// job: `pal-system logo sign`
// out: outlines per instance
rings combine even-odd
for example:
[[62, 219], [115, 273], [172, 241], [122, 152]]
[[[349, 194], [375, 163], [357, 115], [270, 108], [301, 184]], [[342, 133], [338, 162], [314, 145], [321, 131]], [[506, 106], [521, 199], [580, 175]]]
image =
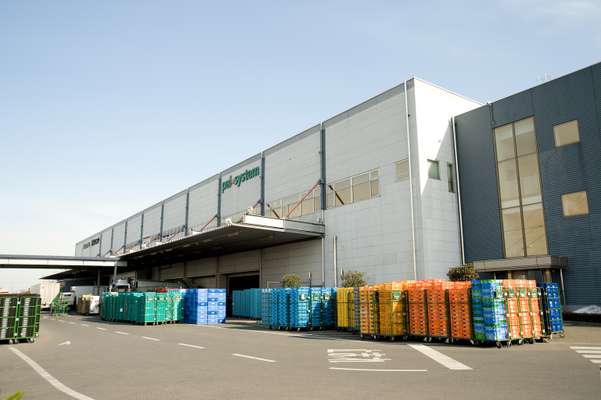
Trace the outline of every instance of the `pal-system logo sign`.
[[229, 189], [234, 185], [239, 188], [243, 182], [250, 180], [256, 177], [260, 176], [260, 167], [258, 166], [251, 169], [247, 169], [242, 173], [234, 177], [230, 175], [229, 179], [223, 181], [221, 189], [222, 193]]

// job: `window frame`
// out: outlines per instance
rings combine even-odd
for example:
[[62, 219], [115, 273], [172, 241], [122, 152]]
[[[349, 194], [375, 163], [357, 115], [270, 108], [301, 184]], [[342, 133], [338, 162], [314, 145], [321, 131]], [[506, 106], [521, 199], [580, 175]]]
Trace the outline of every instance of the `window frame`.
[[[580, 127], [579, 120], [576, 118], [567, 121], [555, 124], [552, 127], [553, 131], [554, 143], [554, 147], [556, 148], [560, 148], [572, 145], [581, 143], [580, 132]], [[577, 141], [572, 141], [567, 143], [561, 144], [558, 145], [557, 138], [558, 140], [558, 136], [555, 128], [565, 125], [572, 123], [572, 122], [576, 122], [576, 127]]]
[[[561, 195], [562, 210], [562, 214], [564, 218], [568, 218], [585, 216], [590, 214], [590, 205], [589, 203], [587, 190], [580, 190], [580, 191], [565, 193]], [[575, 214], [566, 215], [566, 211], [564, 202], [564, 198], [567, 196], [580, 194], [584, 193], [585, 198], [586, 202], [585, 201], [586, 207], [586, 212]]]
[[[543, 214], [543, 228], [545, 235], [546, 254], [548, 255], [549, 251], [549, 240], [546, 228], [546, 222], [544, 214], [545, 208], [542, 180], [540, 173], [540, 154], [538, 141], [536, 137], [536, 119], [534, 115], [530, 115], [507, 123], [502, 125], [491, 127], [493, 149], [493, 153], [495, 162], [495, 173], [497, 184], [497, 193], [499, 217], [501, 229], [501, 238], [503, 254], [506, 259], [520, 257], [536, 256], [540, 254], [528, 254], [528, 248], [526, 240], [526, 236], [524, 214], [523, 208], [541, 203]], [[524, 157], [535, 153], [538, 166], [538, 178], [540, 191], [541, 201], [536, 203], [523, 204], [522, 199], [522, 188], [519, 164], [520, 157]], [[522, 230], [523, 250], [523, 255], [519, 256], [507, 256], [507, 252], [505, 236], [505, 229], [503, 219], [503, 210], [514, 208], [518, 207], [520, 212]], [[503, 208], [501, 198], [501, 189], [499, 173], [499, 163], [510, 161], [514, 162], [515, 166], [518, 194], [518, 205]], [[530, 153], [518, 154], [516, 131], [515, 124], [531, 118], [534, 132], [535, 146], [535, 151]], [[497, 144], [495, 130], [511, 125], [512, 138], [514, 149], [513, 154], [513, 158], [509, 158], [498, 161]]]
[[[429, 159], [427, 159], [428, 167], [428, 179], [439, 180], [440, 182], [441, 178], [440, 169], [440, 164], [439, 160]], [[437, 177], [432, 177], [431, 174], [431, 167], [436, 165]]]
[[[375, 168], [370, 170], [361, 172], [326, 184], [326, 209], [330, 209], [337, 208], [358, 202], [367, 201], [381, 196], [380, 185], [380, 177], [379, 168]], [[353, 184], [354, 179], [364, 175], [368, 176], [367, 184], [369, 188], [370, 196], [367, 198], [355, 201], [354, 195]], [[338, 193], [335, 189], [336, 185], [347, 180], [349, 183], [350, 199], [347, 203], [339, 204]], [[374, 190], [374, 185], [377, 185], [377, 190]]]
[[448, 184], [447, 188], [449, 193], [451, 193], [455, 194], [457, 191], [456, 179], [455, 174], [455, 168], [453, 163], [447, 162], [447, 184]]

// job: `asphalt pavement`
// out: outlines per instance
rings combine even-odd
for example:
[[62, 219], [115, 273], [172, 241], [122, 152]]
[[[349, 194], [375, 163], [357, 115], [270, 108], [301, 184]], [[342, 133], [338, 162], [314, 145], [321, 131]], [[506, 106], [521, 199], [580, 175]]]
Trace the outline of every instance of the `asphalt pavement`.
[[548, 399], [601, 399], [601, 325], [568, 325], [566, 338], [555, 338], [550, 342], [500, 348], [413, 342], [399, 342], [359, 340], [355, 334], [334, 331], [304, 332], [269, 331], [249, 322], [234, 321], [225, 325], [209, 326], [180, 324], [145, 326], [105, 322], [96, 317], [70, 315], [58, 318], [43, 316], [38, 342], [13, 345], [0, 345], [0, 400], [19, 390], [25, 393], [24, 399], [95, 399], [315, 399], [338, 398], [369, 399], [398, 399], [408, 396], [415, 399], [505, 399], [509, 398]]

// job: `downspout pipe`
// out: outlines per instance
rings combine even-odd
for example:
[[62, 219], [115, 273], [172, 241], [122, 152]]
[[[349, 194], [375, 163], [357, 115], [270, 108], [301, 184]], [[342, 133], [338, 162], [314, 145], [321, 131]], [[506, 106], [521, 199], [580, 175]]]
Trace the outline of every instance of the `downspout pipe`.
[[405, 118], [406, 125], [407, 141], [408, 157], [410, 198], [411, 231], [412, 241], [411, 248], [412, 246], [412, 257], [413, 279], [417, 280], [416, 242], [415, 226], [414, 203], [413, 175], [411, 141], [411, 136], [409, 119], [408, 94], [408, 88], [407, 81], [404, 81]]
[[462, 210], [460, 182], [458, 156], [457, 139], [456, 130], [455, 117], [452, 117], [451, 122], [452, 127], [453, 143], [454, 154], [455, 168], [456, 192], [457, 196], [458, 220], [460, 239], [460, 253], [462, 265], [466, 264], [465, 255], [464, 238], [463, 223]]

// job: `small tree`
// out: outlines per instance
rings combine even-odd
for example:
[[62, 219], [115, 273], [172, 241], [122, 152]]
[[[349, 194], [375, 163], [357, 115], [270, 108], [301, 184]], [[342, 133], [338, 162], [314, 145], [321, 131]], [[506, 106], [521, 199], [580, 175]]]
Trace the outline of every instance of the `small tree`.
[[449, 268], [447, 275], [450, 281], [469, 281], [473, 279], [478, 279], [479, 276], [474, 267], [473, 263], [467, 263], [469, 264]]
[[343, 287], [357, 287], [366, 286], [367, 283], [364, 277], [364, 273], [357, 271], [349, 271], [347, 272], [343, 272], [341, 276], [342, 284]]
[[301, 286], [302, 284], [302, 278], [299, 276], [295, 274], [290, 274], [283, 276], [283, 277], [281, 281], [282, 287], [287, 288], [297, 288]]

